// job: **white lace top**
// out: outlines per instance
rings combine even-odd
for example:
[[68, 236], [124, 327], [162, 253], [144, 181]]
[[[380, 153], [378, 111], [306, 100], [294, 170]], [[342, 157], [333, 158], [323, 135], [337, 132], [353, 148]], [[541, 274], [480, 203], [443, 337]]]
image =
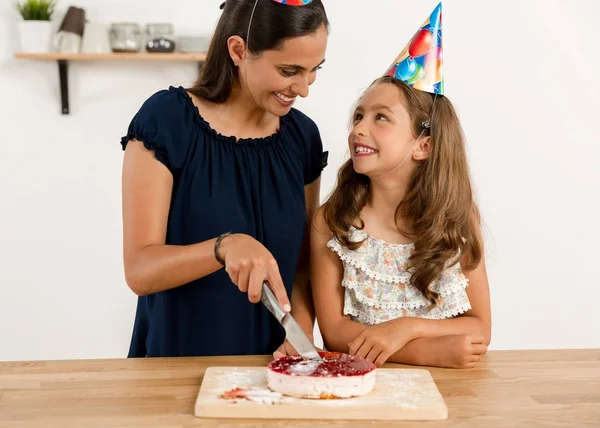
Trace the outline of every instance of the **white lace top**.
[[444, 271], [440, 278], [431, 285], [431, 289], [439, 294], [440, 298], [434, 307], [420, 291], [409, 283], [410, 274], [407, 270], [409, 258], [414, 251], [414, 244], [392, 244], [372, 237], [363, 231], [352, 228], [350, 232], [350, 240], [355, 242], [367, 239], [357, 250], [349, 250], [333, 238], [326, 245], [339, 256], [343, 263], [344, 273], [342, 284], [345, 288], [344, 307], [344, 315], [350, 315], [352, 319], [366, 325], [372, 325], [401, 317], [418, 317], [436, 319], [444, 319], [453, 317], [472, 309], [466, 291], [468, 281], [458, 263]]

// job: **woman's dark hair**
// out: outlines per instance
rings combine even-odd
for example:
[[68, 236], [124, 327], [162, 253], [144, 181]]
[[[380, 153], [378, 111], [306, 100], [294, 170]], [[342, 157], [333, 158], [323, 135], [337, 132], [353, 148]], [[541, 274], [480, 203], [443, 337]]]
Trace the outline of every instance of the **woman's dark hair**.
[[224, 103], [230, 95], [232, 89], [238, 78], [238, 69], [233, 63], [229, 54], [227, 40], [232, 36], [240, 36], [247, 44], [248, 30], [251, 15], [256, 4], [249, 34], [250, 42], [247, 47], [250, 54], [256, 57], [265, 51], [279, 49], [286, 39], [303, 36], [315, 32], [322, 24], [329, 28], [329, 22], [321, 0], [314, 0], [305, 6], [290, 6], [270, 0], [227, 0], [222, 6], [223, 12], [213, 35], [207, 55], [198, 79], [194, 85], [189, 91], [199, 97], [215, 103]]

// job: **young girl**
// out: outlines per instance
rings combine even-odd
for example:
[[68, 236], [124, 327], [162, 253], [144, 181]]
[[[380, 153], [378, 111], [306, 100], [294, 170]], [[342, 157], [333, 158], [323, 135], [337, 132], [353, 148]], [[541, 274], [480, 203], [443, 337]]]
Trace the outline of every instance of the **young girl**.
[[376, 80], [361, 98], [353, 116], [348, 142], [351, 156], [338, 172], [338, 183], [327, 202], [316, 212], [311, 234], [311, 274], [317, 318], [326, 348], [364, 357], [380, 366], [386, 362], [461, 368], [472, 368], [486, 352], [490, 339], [491, 321], [488, 285], [477, 208], [473, 199], [461, 126], [449, 98], [415, 89], [397, 78], [385, 76]]

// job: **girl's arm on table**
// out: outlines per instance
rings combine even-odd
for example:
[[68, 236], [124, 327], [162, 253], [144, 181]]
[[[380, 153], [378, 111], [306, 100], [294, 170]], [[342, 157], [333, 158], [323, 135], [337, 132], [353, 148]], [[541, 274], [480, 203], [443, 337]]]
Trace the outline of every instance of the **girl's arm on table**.
[[485, 261], [482, 255], [482, 259], [477, 267], [470, 271], [463, 271], [469, 281], [469, 285], [466, 290], [472, 308], [463, 314], [454, 318], [439, 320], [420, 318], [402, 318], [392, 321], [400, 324], [411, 331], [414, 339], [426, 337], [437, 337], [451, 335], [475, 335], [483, 337], [483, 343], [489, 345], [491, 338], [491, 315], [489, 289], [489, 285], [485, 265]]
[[461, 369], [466, 368], [472, 368], [481, 358], [487, 351], [487, 347], [482, 336], [472, 335], [451, 335], [429, 338], [420, 338], [412, 341], [394, 354], [388, 360], [388, 362], [414, 365], [444, 367]]
[[491, 316], [489, 290], [484, 258], [474, 270], [464, 272], [469, 281], [467, 292], [472, 308], [463, 315], [452, 319], [438, 320], [411, 318], [398, 319], [390, 322], [396, 323], [398, 328], [411, 330], [413, 339], [389, 358], [389, 362], [419, 365], [461, 368], [471, 368], [487, 350], [491, 337]]
[[365, 358], [379, 366], [387, 361], [401, 363], [450, 367], [472, 367], [487, 350], [490, 339], [490, 316], [489, 293], [484, 261], [482, 260], [476, 268], [465, 274], [471, 283], [467, 292], [472, 308], [463, 315], [452, 319], [436, 320], [413, 317], [402, 317], [368, 327], [348, 345], [350, 354]]
[[[489, 288], [484, 255], [474, 269], [462, 270], [469, 282], [466, 292], [472, 308], [462, 315], [450, 319], [438, 320], [419, 318], [400, 318], [389, 322], [391, 331], [397, 331], [399, 335], [409, 339], [408, 343], [391, 355], [388, 361], [399, 363], [453, 367], [471, 367], [487, 349], [491, 339], [491, 314]], [[352, 345], [357, 349], [361, 343], [359, 339]], [[468, 261], [462, 258], [461, 265], [466, 266]]]

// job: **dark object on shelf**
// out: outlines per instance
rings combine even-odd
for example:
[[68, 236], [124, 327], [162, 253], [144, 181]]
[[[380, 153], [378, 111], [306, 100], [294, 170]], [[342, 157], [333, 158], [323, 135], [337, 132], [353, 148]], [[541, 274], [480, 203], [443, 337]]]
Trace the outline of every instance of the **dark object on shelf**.
[[174, 40], [174, 29], [172, 23], [149, 23], [146, 27], [147, 40], [146, 47], [146, 51], [150, 53], [171, 53], [175, 51], [176, 44]]
[[83, 36], [86, 19], [86, 14], [84, 9], [72, 6], [68, 8], [68, 9], [59, 28], [58, 32], [64, 31], [76, 34], [80, 36]]
[[175, 42], [171, 40], [162, 37], [160, 38], [152, 39], [147, 42], [146, 47], [147, 52], [152, 53], [170, 53], [175, 51]]
[[71, 6], [67, 11], [53, 40], [53, 45], [55, 52], [76, 53], [80, 51], [86, 18], [85, 10], [77, 7]]

